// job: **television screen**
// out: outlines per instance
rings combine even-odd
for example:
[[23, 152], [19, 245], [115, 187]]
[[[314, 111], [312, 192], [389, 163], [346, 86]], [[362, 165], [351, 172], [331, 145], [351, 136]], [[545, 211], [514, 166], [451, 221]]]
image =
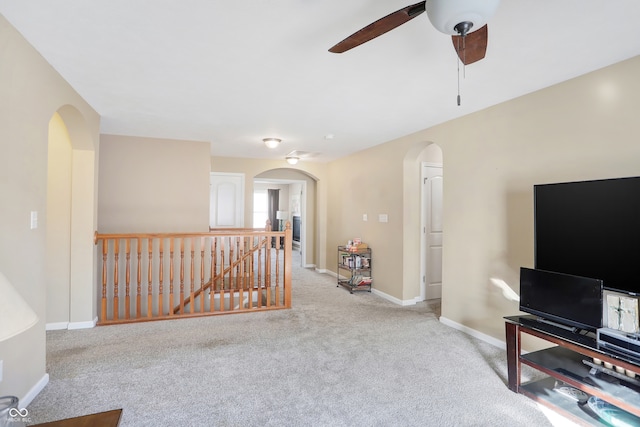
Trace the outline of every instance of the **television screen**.
[[520, 310], [563, 325], [590, 331], [594, 331], [602, 326], [603, 296], [603, 284], [602, 280], [560, 273], [522, 267], [520, 271]]
[[640, 295], [640, 177], [625, 178], [538, 185], [534, 186], [535, 222], [535, 267], [542, 270], [553, 271], [587, 277], [603, 279], [605, 288]]

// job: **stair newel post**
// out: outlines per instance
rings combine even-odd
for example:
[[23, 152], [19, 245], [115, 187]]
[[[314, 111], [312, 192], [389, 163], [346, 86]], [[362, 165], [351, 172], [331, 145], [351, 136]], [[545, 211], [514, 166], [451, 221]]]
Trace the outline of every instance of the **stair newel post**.
[[104, 322], [107, 320], [107, 267], [108, 247], [109, 241], [106, 239], [102, 239], [102, 256], [103, 260], [102, 265], [102, 290], [101, 313], [101, 321]]
[[159, 282], [158, 305], [158, 316], [164, 316], [163, 303], [163, 298], [164, 300], [163, 291], [164, 269], [164, 238], [160, 236], [159, 241], [159, 257], [158, 272]]
[[114, 287], [113, 310], [113, 320], [119, 320], [119, 297], [118, 293], [119, 281], [119, 252], [120, 240], [116, 238], [114, 241], [114, 281], [113, 279]]
[[131, 247], [130, 239], [127, 237], [125, 246], [126, 258], [126, 263], [125, 286], [125, 319], [130, 319], [130, 308], [131, 310], [130, 303], [131, 301], [130, 290], [131, 261], [130, 257]]
[[148, 258], [147, 279], [148, 283], [147, 296], [147, 317], [150, 318], [153, 316], [153, 287], [152, 276], [153, 254], [153, 240], [150, 236], [147, 240], [148, 244]]
[[201, 284], [200, 291], [200, 312], [203, 313], [205, 312], [205, 287], [204, 289], [205, 281], [205, 257], [204, 259], [205, 253], [205, 238], [200, 236], [200, 280]]
[[169, 314], [170, 316], [174, 314], [174, 309], [173, 311], [174, 305], [174, 238], [170, 237], [170, 252], [169, 283], [169, 308], [170, 306]]
[[184, 236], [180, 240], [180, 314], [184, 314]]
[[285, 248], [288, 248], [290, 250], [285, 250], [284, 265], [284, 304], [286, 308], [291, 308], [292, 290], [292, 244], [292, 229], [291, 224], [288, 220], [285, 229]]
[[194, 296], [195, 290], [195, 248], [195, 237], [191, 237], [190, 258], [190, 304], [189, 302], [190, 313], [194, 313], [195, 309], [194, 304], [195, 294]]
[[141, 238], [138, 237], [136, 242], [137, 260], [137, 283], [136, 306], [136, 318], [141, 318], [141, 289], [142, 275], [141, 252], [142, 247], [141, 242]]

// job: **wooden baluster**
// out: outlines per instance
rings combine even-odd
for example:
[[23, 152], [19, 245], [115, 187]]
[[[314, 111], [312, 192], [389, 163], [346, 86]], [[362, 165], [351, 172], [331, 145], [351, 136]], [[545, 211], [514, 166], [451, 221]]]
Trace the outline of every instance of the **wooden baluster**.
[[[244, 304], [244, 286], [243, 282], [244, 274], [244, 259], [243, 255], [244, 255], [243, 247], [238, 243], [238, 275], [237, 275], [239, 294], [239, 299], [240, 309], [244, 309], [243, 302]], [[242, 238], [241, 237], [237, 237], [239, 243]]]
[[211, 262], [209, 276], [209, 280], [211, 280], [211, 286], [209, 289], [209, 311], [215, 311], [216, 307], [215, 305], [216, 301], [216, 289], [217, 281], [215, 280], [216, 268], [216, 237], [212, 235], [211, 240]]
[[102, 239], [102, 250], [103, 254], [102, 256], [103, 260], [102, 267], [102, 290], [101, 313], [101, 321], [104, 323], [107, 319], [107, 265], [108, 247], [109, 241], [106, 239]]
[[235, 305], [234, 298], [235, 294], [234, 273], [234, 253], [233, 238], [229, 237], [229, 286], [230, 293], [229, 294], [229, 310], [234, 310]]
[[170, 275], [169, 282], [170, 280], [169, 310], [169, 314], [171, 317], [174, 313], [173, 307], [174, 309], [174, 239], [172, 236], [170, 239], [170, 269], [169, 271]]
[[219, 271], [220, 271], [219, 275], [220, 285], [220, 311], [225, 311], [225, 301], [226, 297], [225, 284], [225, 237], [221, 236], [220, 239], [220, 244], [221, 248], [220, 253], [220, 267]]
[[200, 251], [201, 255], [200, 266], [200, 280], [201, 284], [200, 291], [200, 312], [203, 313], [205, 312], [205, 291], [204, 287], [205, 281], [205, 276], [204, 272], [205, 266], [205, 261], [204, 257], [205, 249], [205, 241], [204, 237], [200, 237]]
[[[249, 309], [253, 309], [253, 296], [254, 292], [253, 292], [255, 276], [254, 278], [254, 259], [256, 255], [256, 247], [252, 246], [250, 248], [251, 255], [249, 263], [250, 267], [250, 274], [248, 283], [248, 287], [250, 295], [249, 300]], [[254, 238], [251, 242], [255, 242]]]
[[158, 271], [159, 283], [158, 306], [158, 316], [164, 316], [163, 303], [163, 298], [164, 300], [163, 291], [164, 265], [164, 238], [160, 237], [159, 240], [159, 262]]
[[[273, 249], [273, 245], [269, 245], [269, 246], [265, 252], [265, 275], [264, 279], [265, 279], [263, 286], [265, 290], [271, 286], [271, 276], [272, 278], [271, 269], [271, 261]], [[260, 307], [262, 306], [262, 302], [263, 288], [260, 291], [260, 296], [258, 302], [258, 306]], [[270, 242], [274, 241], [271, 237]]]
[[150, 236], [147, 240], [148, 240], [148, 278], [147, 301], [147, 317], [150, 318], [153, 316], [153, 289], [152, 280], [153, 248], [153, 240]]
[[195, 283], [194, 266], [195, 256], [194, 258], [195, 250], [195, 237], [191, 238], [190, 263], [190, 313], [195, 313], [195, 287], [194, 289]]
[[118, 294], [119, 278], [119, 269], [118, 271], [119, 263], [119, 253], [120, 239], [114, 239], [114, 287], [113, 310], [113, 320], [116, 321], [119, 319], [119, 298]]
[[126, 263], [125, 286], [125, 319], [130, 319], [130, 275], [131, 271], [130, 258], [130, 239], [127, 238], [126, 241], [125, 252], [126, 250]]
[[256, 284], [254, 287], [256, 294], [258, 297], [257, 301], [259, 301], [259, 297], [261, 284], [264, 279], [263, 253], [266, 249], [266, 245], [267, 239], [261, 239], [259, 244], [258, 255], [258, 279]]
[[136, 318], [141, 318], [141, 281], [142, 276], [141, 253], [141, 238], [138, 237], [137, 240], [137, 284], [136, 307]]
[[184, 238], [181, 238], [180, 243], [180, 255], [181, 259], [180, 264], [180, 314], [184, 314]]

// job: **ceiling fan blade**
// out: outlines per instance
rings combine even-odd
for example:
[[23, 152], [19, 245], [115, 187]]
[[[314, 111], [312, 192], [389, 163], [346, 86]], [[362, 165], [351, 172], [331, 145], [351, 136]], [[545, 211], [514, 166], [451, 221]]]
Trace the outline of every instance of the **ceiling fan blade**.
[[425, 5], [426, 1], [423, 1], [404, 8], [390, 14], [370, 24], [333, 46], [329, 51], [333, 53], [342, 53], [371, 40], [409, 21], [425, 11]]
[[488, 33], [487, 24], [476, 31], [467, 34], [464, 38], [461, 36], [452, 36], [453, 45], [461, 61], [466, 65], [476, 62], [484, 58], [486, 52], [488, 40]]

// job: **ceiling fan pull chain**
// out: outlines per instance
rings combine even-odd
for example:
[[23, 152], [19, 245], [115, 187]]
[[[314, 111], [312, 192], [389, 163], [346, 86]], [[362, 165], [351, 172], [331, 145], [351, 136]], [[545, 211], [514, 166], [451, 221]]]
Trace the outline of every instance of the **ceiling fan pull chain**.
[[[457, 87], [458, 91], [457, 96], [457, 105], [459, 106], [461, 105], [460, 84], [460, 62], [461, 62], [457, 54], [456, 56], [457, 68]], [[458, 44], [458, 52], [459, 50], [460, 44], [460, 40], [459, 38], [457, 42]], [[463, 49], [464, 47], [464, 37], [463, 39]], [[464, 69], [464, 61], [463, 63], [463, 71]], [[463, 57], [464, 55], [464, 50], [463, 52]]]

